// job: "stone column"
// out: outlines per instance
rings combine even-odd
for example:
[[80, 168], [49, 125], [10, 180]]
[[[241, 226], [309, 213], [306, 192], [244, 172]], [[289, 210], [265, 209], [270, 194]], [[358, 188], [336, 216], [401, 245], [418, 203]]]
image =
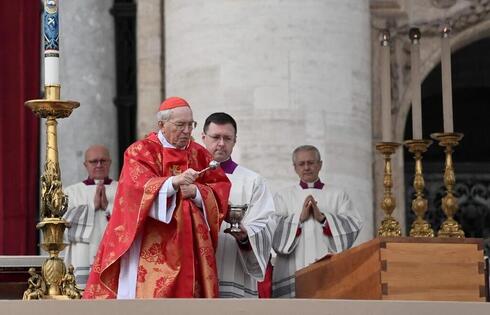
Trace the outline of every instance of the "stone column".
[[162, 65], [163, 57], [162, 53], [163, 43], [163, 0], [137, 0], [137, 76], [138, 80], [137, 85], [138, 98], [137, 121], [137, 130], [138, 138], [142, 138], [150, 132], [156, 129], [156, 112], [159, 105], [162, 100], [164, 87], [162, 80], [163, 69]]
[[[61, 98], [65, 100], [74, 100], [80, 102], [80, 107], [74, 111], [69, 118], [59, 120], [58, 137], [59, 157], [63, 184], [65, 187], [86, 178], [87, 174], [83, 165], [85, 149], [92, 144], [99, 143], [108, 146], [113, 160], [113, 165], [111, 169], [111, 177], [117, 178], [117, 158], [116, 109], [113, 103], [115, 91], [114, 21], [109, 11], [113, 4], [113, 0], [85, 0], [83, 1], [60, 1], [60, 68]], [[45, 131], [41, 130], [41, 157], [44, 161]]]
[[185, 97], [192, 105], [199, 126], [194, 135], [198, 139], [206, 115], [216, 111], [226, 111], [236, 118], [238, 125], [238, 143], [232, 158], [265, 176], [274, 192], [299, 181], [292, 167], [291, 153], [295, 147], [304, 144], [313, 144], [319, 148], [324, 164], [321, 177], [327, 184], [341, 187], [347, 190], [365, 220], [360, 240], [372, 239], [373, 233], [372, 129], [371, 122], [371, 48], [370, 43], [369, 2], [354, 0], [259, 1], [241, 0], [228, 1], [218, 0], [165, 0], [165, 94]]

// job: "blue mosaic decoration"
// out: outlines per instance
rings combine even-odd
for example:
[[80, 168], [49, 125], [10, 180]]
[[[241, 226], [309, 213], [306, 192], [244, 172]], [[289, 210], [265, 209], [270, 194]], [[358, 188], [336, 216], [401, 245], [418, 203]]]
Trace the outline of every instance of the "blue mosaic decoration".
[[57, 1], [51, 0], [47, 0], [45, 3], [45, 9], [43, 13], [43, 22], [44, 26], [43, 30], [44, 36], [44, 47], [45, 51], [50, 50], [52, 51], [47, 54], [45, 52], [45, 56], [49, 56], [58, 57], [59, 43], [59, 27], [58, 10]]

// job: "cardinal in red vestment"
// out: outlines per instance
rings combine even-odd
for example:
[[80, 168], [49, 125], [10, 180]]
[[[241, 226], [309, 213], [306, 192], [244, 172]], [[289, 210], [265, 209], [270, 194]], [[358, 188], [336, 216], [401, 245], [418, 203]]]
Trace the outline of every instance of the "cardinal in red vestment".
[[131, 145], [125, 152], [124, 162], [114, 203], [114, 208], [89, 276], [83, 298], [117, 298], [121, 299], [142, 298], [188, 298], [197, 297], [210, 298], [218, 296], [218, 284], [215, 255], [220, 225], [227, 212], [229, 192], [231, 185], [221, 168], [199, 172], [208, 167], [212, 157], [205, 148], [192, 141], [191, 134], [196, 125], [189, 104], [181, 98], [171, 97], [161, 104], [157, 116], [160, 130]]

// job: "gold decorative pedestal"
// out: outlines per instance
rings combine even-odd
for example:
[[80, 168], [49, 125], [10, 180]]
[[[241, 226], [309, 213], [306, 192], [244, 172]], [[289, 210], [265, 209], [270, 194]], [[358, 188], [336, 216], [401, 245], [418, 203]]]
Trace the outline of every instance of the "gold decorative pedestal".
[[412, 211], [416, 214], [416, 218], [412, 225], [408, 236], [415, 237], [434, 237], [434, 232], [429, 223], [424, 220], [424, 215], [427, 210], [428, 202], [424, 197], [423, 191], [425, 187], [422, 164], [422, 154], [426, 152], [428, 148], [432, 143], [432, 140], [414, 139], [403, 142], [410, 152], [414, 154], [415, 164], [415, 174], [413, 184], [415, 191], [415, 197], [412, 203]]
[[385, 214], [385, 216], [381, 223], [381, 225], [378, 230], [378, 236], [391, 237], [401, 236], [401, 230], [399, 222], [391, 215], [396, 206], [396, 201], [392, 193], [393, 182], [392, 177], [391, 155], [395, 153], [396, 149], [401, 145], [399, 143], [391, 142], [381, 142], [376, 145], [376, 149], [384, 156], [384, 178], [383, 182], [384, 188], [384, 194], [381, 206]]
[[67, 209], [68, 199], [63, 192], [58, 158], [57, 135], [57, 118], [63, 118], [68, 117], [75, 108], [80, 107], [78, 102], [60, 100], [60, 85], [50, 85], [45, 87], [46, 99], [26, 101], [25, 105], [31, 109], [39, 117], [47, 119], [46, 124], [46, 161], [44, 167], [44, 173], [41, 177], [41, 199], [40, 210], [41, 220], [36, 227], [42, 231], [43, 237], [41, 244], [42, 248], [48, 252], [50, 257], [43, 263], [40, 284], [31, 288], [31, 284], [28, 290], [38, 292], [38, 298], [51, 299], [67, 299], [69, 298], [65, 293], [67, 286], [74, 287], [74, 283], [66, 283], [66, 268], [62, 259], [58, 257], [59, 253], [66, 246], [63, 242], [63, 235], [65, 228], [70, 225], [62, 218]]
[[457, 146], [463, 137], [463, 133], [434, 133], [430, 136], [439, 142], [439, 145], [445, 147], [445, 161], [444, 182], [446, 189], [446, 194], [442, 199], [442, 207], [447, 219], [442, 224], [438, 233], [438, 237], [443, 237], [464, 238], [464, 232], [458, 223], [453, 217], [458, 209], [458, 204], [457, 199], [453, 194], [453, 190], [455, 183], [455, 176], [452, 158], [453, 147]]

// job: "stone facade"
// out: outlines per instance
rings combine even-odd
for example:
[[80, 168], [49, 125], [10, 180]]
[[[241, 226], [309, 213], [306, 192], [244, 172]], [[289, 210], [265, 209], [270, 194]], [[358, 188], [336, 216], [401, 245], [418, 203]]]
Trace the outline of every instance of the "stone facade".
[[137, 79], [138, 104], [137, 113], [138, 120], [137, 127], [138, 138], [142, 138], [148, 133], [156, 129], [156, 111], [162, 99], [164, 88], [163, 80], [164, 70], [162, 64], [164, 60], [163, 49], [163, 1], [159, 0], [138, 0], [137, 5]]
[[204, 118], [214, 111], [225, 111], [236, 117], [238, 124], [238, 143], [232, 158], [265, 176], [274, 192], [298, 181], [292, 167], [291, 153], [295, 147], [304, 144], [313, 144], [319, 148], [324, 164], [321, 177], [329, 185], [339, 186], [347, 190], [366, 221], [361, 238], [365, 240], [373, 237], [372, 194], [371, 92], [369, 9], [368, 2], [353, 0], [324, 1], [320, 0], [298, 1], [266, 1], [166, 0], [165, 5], [165, 95], [178, 95], [187, 99], [193, 107], [195, 119], [200, 125], [193, 135], [199, 139]]
[[[233, 158], [264, 175], [274, 192], [298, 180], [292, 168], [290, 154], [296, 146], [307, 143], [316, 145], [321, 151], [324, 163], [321, 177], [327, 184], [334, 184], [347, 190], [362, 213], [366, 222], [360, 240], [372, 239], [383, 216], [379, 204], [382, 194], [382, 160], [373, 147], [381, 138], [379, 66], [379, 31], [388, 28], [392, 36], [391, 54], [393, 135], [396, 142], [403, 142], [406, 122], [410, 107], [410, 43], [407, 32], [411, 26], [418, 26], [422, 32], [420, 72], [422, 81], [440, 62], [440, 46], [439, 31], [442, 22], [450, 20], [453, 27], [451, 46], [453, 51], [490, 35], [489, 0], [372, 0], [368, 1], [350, 0], [227, 1], [219, 0], [138, 0], [137, 6], [138, 118], [138, 138], [155, 129], [155, 110], [164, 96], [178, 95], [188, 99], [193, 107], [199, 125], [193, 136], [199, 140], [204, 117], [215, 111], [227, 111], [238, 120], [238, 143]], [[84, 177], [83, 152], [89, 144], [101, 142], [109, 146], [112, 155], [116, 157], [116, 109], [112, 101], [115, 93], [114, 22], [109, 10], [113, 2], [105, 0], [60, 1], [60, 33], [62, 98], [79, 101], [81, 105], [70, 118], [59, 121], [59, 145], [63, 184], [68, 185]], [[393, 159], [394, 190], [398, 204], [395, 214], [404, 227], [405, 198], [404, 153], [400, 148]], [[115, 161], [112, 176], [117, 177]]]

